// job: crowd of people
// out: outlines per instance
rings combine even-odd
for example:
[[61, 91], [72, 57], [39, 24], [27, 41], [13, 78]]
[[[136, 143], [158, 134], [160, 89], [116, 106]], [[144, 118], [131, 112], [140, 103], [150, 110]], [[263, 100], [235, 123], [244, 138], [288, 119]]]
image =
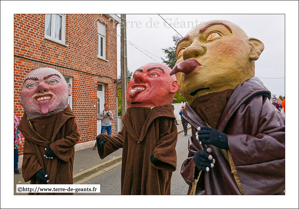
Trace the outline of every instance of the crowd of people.
[[272, 103], [277, 109], [278, 110], [283, 114], [285, 114], [285, 97], [286, 96], [282, 97], [282, 101], [279, 97], [278, 99], [275, 97], [272, 98]]

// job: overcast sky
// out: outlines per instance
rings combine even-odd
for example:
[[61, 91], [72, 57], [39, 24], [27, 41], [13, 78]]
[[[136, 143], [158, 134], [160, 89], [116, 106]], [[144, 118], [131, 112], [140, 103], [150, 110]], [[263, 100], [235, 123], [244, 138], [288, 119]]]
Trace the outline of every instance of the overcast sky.
[[[285, 96], [285, 81], [284, 77], [285, 67], [284, 65], [285, 61], [285, 40], [284, 22], [285, 15], [281, 14], [273, 15], [190, 15], [168, 15], [160, 14], [162, 18], [157, 14], [145, 15], [141, 15], [127, 14], [127, 61], [129, 70], [134, 71], [144, 64], [151, 62], [162, 62], [161, 57], [166, 58], [165, 54], [162, 49], [163, 48], [174, 46], [172, 36], [180, 34], [184, 37], [191, 29], [202, 22], [213, 20], [227, 20], [241, 27], [249, 37], [257, 38], [264, 43], [265, 48], [260, 57], [256, 62], [256, 71], [255, 75], [260, 78], [266, 87], [274, 94], [278, 97], [280, 95]], [[118, 57], [119, 61], [118, 70], [118, 77], [120, 74], [120, 43], [119, 48]], [[118, 35], [120, 34], [120, 26], [118, 26]], [[174, 28], [172, 28], [164, 21], [166, 21]], [[120, 35], [118, 39], [120, 42]]]

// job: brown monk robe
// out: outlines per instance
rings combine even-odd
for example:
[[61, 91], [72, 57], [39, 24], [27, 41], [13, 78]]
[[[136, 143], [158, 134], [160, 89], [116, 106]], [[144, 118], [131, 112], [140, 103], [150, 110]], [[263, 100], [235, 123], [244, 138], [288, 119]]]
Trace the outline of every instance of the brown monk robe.
[[[42, 168], [48, 176], [49, 181], [48, 184], [73, 184], [73, 171], [74, 151], [74, 147], [80, 138], [75, 121], [75, 116], [68, 105], [67, 108], [60, 112], [49, 116], [44, 116], [32, 119], [29, 121], [25, 112], [23, 117], [18, 127], [25, 137], [24, 156], [23, 158], [22, 173], [25, 182], [31, 180], [31, 184], [42, 184], [36, 177], [35, 174]], [[44, 155], [48, 146], [51, 148], [55, 155], [54, 159], [48, 159], [44, 157]], [[43, 194], [49, 194], [48, 192]]]
[[[176, 168], [177, 158], [175, 148], [177, 140], [177, 128], [175, 122], [175, 117], [173, 112], [174, 108], [172, 105], [165, 105], [151, 108], [143, 107], [129, 107], [122, 119], [124, 126], [121, 132], [119, 132], [117, 136], [113, 137], [108, 135], [100, 134], [99, 137], [103, 137], [107, 140], [104, 144], [102, 149], [98, 146], [99, 155], [102, 159], [119, 148], [123, 147], [121, 181], [121, 195], [163, 195], [170, 194], [171, 179], [172, 173]], [[152, 153], [160, 162], [154, 165], [150, 159]]]
[[[222, 195], [236, 194], [255, 195], [284, 194], [285, 184], [285, 130], [284, 117], [269, 101], [270, 93], [258, 78], [254, 77], [241, 84], [234, 90], [229, 89], [219, 92], [210, 93], [197, 98], [189, 105], [187, 104], [183, 115], [192, 126], [192, 136], [189, 140], [189, 153], [181, 168], [181, 173], [186, 183], [190, 185], [188, 193], [190, 195], [193, 179], [198, 176], [199, 171], [194, 164], [193, 155], [199, 150], [207, 149], [209, 146], [212, 150], [211, 153], [216, 161], [215, 166], [208, 172], [202, 172], [195, 191], [196, 194], [202, 194], [211, 195], [215, 194]], [[208, 145], [200, 144], [195, 135], [195, 128], [208, 125], [226, 134], [228, 139], [229, 150], [225, 151], [212, 145]]]

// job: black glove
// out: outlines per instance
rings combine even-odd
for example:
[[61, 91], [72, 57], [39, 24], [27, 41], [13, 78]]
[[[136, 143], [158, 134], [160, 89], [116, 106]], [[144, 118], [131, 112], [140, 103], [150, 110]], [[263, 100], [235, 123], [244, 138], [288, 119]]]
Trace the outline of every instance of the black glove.
[[154, 154], [151, 154], [150, 158], [151, 162], [155, 165], [160, 162], [162, 162], [160, 160], [154, 157]]
[[102, 137], [103, 138], [101, 138], [97, 136], [96, 138], [97, 144], [101, 149], [106, 141], [106, 139]]
[[48, 176], [44, 170], [42, 169], [40, 170], [35, 174], [37, 179], [42, 182], [44, 183], [48, 183], [49, 181], [46, 177]]
[[46, 152], [44, 156], [45, 157], [49, 159], [53, 159], [55, 156], [54, 152], [53, 152], [49, 146], [46, 148], [45, 147]]
[[215, 163], [215, 159], [213, 159], [213, 156], [209, 153], [211, 152], [211, 148], [206, 149], [208, 150], [200, 150], [195, 153], [193, 157], [193, 159], [197, 168], [201, 170], [209, 172], [210, 168], [213, 168]]
[[[201, 144], [210, 144], [222, 149], [229, 149], [228, 145], [228, 141], [227, 136], [223, 133], [214, 129], [207, 127], [201, 127], [201, 128], [197, 133], [197, 139], [200, 140]], [[203, 139], [205, 140], [202, 140]]]

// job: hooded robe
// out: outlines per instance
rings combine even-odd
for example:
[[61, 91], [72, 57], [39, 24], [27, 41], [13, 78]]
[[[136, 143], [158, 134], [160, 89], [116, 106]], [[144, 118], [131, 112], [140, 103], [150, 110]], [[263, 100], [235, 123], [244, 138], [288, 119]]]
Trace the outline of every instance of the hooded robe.
[[198, 175], [199, 171], [194, 164], [193, 157], [194, 153], [209, 147], [212, 149], [212, 155], [216, 161], [215, 166], [208, 172], [202, 172], [196, 187], [196, 194], [205, 194], [209, 195], [216, 194], [221, 195], [236, 194], [255, 195], [284, 194], [285, 184], [285, 121], [284, 116], [269, 102], [270, 93], [258, 78], [254, 77], [238, 85], [229, 98], [226, 104], [215, 129], [226, 134], [228, 141], [229, 151], [220, 149], [212, 145], [201, 145], [196, 138], [196, 128], [200, 126], [207, 126], [206, 120], [197, 113], [199, 108], [192, 109], [188, 104], [183, 116], [192, 126], [192, 136], [189, 140], [189, 153], [181, 168], [181, 174], [189, 187], [188, 195], [191, 191], [192, 183]]
[[[121, 132], [119, 132], [117, 136], [113, 137], [108, 135], [100, 134], [99, 137], [103, 137], [107, 140], [99, 150], [99, 154], [102, 159], [119, 148], [123, 148], [122, 161], [121, 184], [121, 195], [163, 195], [170, 194], [170, 189], [172, 172], [175, 171], [177, 162], [176, 152], [175, 148], [177, 140], [177, 130], [174, 113], [174, 106], [170, 105], [159, 106], [151, 108], [143, 107], [129, 107], [124, 115], [122, 119], [124, 126]], [[150, 159], [152, 154], [160, 161], [156, 164], [153, 164]]]
[[[31, 184], [43, 184], [36, 178], [35, 174], [40, 170], [43, 169], [48, 176], [49, 181], [48, 184], [73, 184], [74, 145], [79, 141], [80, 136], [77, 130], [77, 126], [75, 120], [75, 116], [68, 105], [67, 108], [58, 113], [47, 116], [43, 116], [28, 120], [26, 112], [25, 112], [20, 124], [18, 127], [25, 137], [25, 142], [23, 154], [22, 174], [25, 182], [31, 180]], [[48, 146], [51, 148], [55, 155], [54, 159], [48, 159], [44, 157], [44, 155]]]

